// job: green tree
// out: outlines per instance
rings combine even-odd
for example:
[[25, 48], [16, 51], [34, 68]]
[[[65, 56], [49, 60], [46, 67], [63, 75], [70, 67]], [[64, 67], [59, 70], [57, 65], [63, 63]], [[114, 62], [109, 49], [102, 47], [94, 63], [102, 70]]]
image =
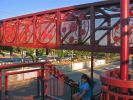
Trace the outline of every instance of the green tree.
[[7, 51], [10, 52], [10, 56], [12, 56], [13, 52], [13, 47], [9, 46], [0, 46], [0, 52], [3, 56], [4, 55], [3, 51]]

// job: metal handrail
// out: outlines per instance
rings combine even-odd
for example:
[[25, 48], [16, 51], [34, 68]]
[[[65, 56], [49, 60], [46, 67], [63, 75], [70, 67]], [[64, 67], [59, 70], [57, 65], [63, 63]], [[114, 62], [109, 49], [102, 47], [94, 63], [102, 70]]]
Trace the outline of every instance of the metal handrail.
[[[5, 69], [19, 68], [24, 67], [36, 66], [34, 67], [38, 66], [40, 66], [35, 69], [30, 69], [29, 71], [29, 69], [21, 71], [13, 72], [15, 71], [11, 72], [6, 72], [2, 74], [1, 72], [0, 75], [0, 76], [4, 75], [5, 77], [6, 75], [6, 82], [8, 82], [8, 78], [7, 77], [10, 75], [12, 75], [24, 73], [32, 72], [36, 71], [40, 73], [37, 74], [42, 75], [41, 73], [43, 73], [40, 71], [49, 70], [49, 75], [51, 75], [58, 80], [60, 80], [64, 82], [64, 84], [66, 84], [71, 88], [75, 88], [74, 89], [75, 90], [78, 88], [75, 86], [68, 83], [73, 82], [75, 82], [71, 79], [70, 79], [64, 74], [57, 69], [49, 62], [38, 62], [36, 63], [31, 63], [17, 64], [3, 65], [0, 66], [0, 71], [4, 70]], [[46, 95], [51, 97], [51, 98], [59, 100], [64, 100], [57, 97], [49, 95]], [[6, 90], [5, 95], [6, 93], [8, 97], [8, 91], [7, 87], [8, 87], [6, 84], [7, 88], [6, 86]], [[74, 92], [73, 91], [73, 89], [71, 89], [71, 98]], [[41, 77], [39, 76], [36, 77], [44, 78], [41, 76]], [[43, 80], [42, 78], [41, 80]], [[56, 73], [57, 72], [59, 73]]]
[[103, 84], [103, 89], [101, 97], [101, 100], [111, 100], [109, 99], [113, 97], [116, 99], [114, 100], [118, 100], [118, 98], [124, 98], [122, 99], [126, 98], [126, 100], [133, 99], [133, 96], [130, 94], [129, 93], [125, 94], [124, 94], [120, 91], [122, 88], [127, 89], [128, 92], [130, 89], [133, 89], [133, 81], [131, 80], [121, 80], [119, 76], [120, 69], [114, 69], [116, 70], [109, 71], [102, 75], [101, 76], [100, 78]]
[[48, 95], [47, 97], [51, 98], [55, 100], [63, 100], [65, 99], [58, 98], [54, 96]]

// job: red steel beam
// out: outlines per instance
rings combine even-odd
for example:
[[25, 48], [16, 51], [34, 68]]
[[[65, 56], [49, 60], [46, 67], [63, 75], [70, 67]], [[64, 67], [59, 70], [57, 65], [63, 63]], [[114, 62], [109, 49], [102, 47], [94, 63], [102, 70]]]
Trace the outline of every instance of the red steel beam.
[[[91, 53], [91, 51], [96, 52], [100, 52], [113, 53], [120, 53], [121, 48], [117, 46], [96, 46], [98, 45], [91, 47], [93, 46], [85, 45], [81, 46], [80, 44], [80, 46], [76, 45], [63, 45], [60, 47], [56, 49], [62, 49], [71, 50], [75, 49], [81, 51], [79, 50], [83, 51], [82, 50], [86, 51], [90, 51]], [[130, 47], [130, 54], [133, 54], [133, 47]]]
[[[129, 31], [128, 33], [129, 27], [129, 0], [121, 0], [121, 68], [120, 66], [121, 74], [121, 79], [124, 80], [128, 80], [128, 75], [129, 71], [128, 73], [129, 61]], [[128, 91], [124, 89], [123, 92], [127, 92]]]
[[[88, 11], [89, 12], [85, 15], [88, 16], [84, 18], [86, 21], [86, 18], [90, 19], [90, 13], [89, 11], [91, 6], [95, 8], [95, 11], [101, 7], [101, 6], [104, 7], [115, 5], [119, 5], [120, 4], [120, 0], [113, 0], [111, 1], [106, 1], [94, 3], [85, 4], [81, 5], [68, 7], [51, 10], [41, 12], [25, 15], [7, 19], [2, 20], [4, 24], [2, 24], [5, 28], [3, 29], [4, 33], [5, 34], [0, 37], [3, 38], [3, 39], [0, 44], [2, 46], [15, 46], [22, 47], [41, 48], [52, 48], [56, 49], [60, 48], [64, 49], [64, 48], [68, 49], [72, 49], [71, 48], [66, 44], [61, 43], [60, 39], [62, 38], [61, 35], [61, 25], [63, 21], [62, 20], [61, 14], [65, 14], [63, 13], [67, 12], [71, 13], [73, 11], [85, 10], [85, 12]], [[50, 38], [52, 38], [52, 33], [50, 32], [46, 32], [46, 34], [43, 34], [42, 30], [45, 30], [45, 28], [38, 32], [36, 31], [40, 28], [42, 28], [43, 25], [41, 24], [38, 25], [39, 22], [37, 21], [40, 21], [40, 23], [44, 23], [43, 21], [45, 18], [45, 21], [47, 20], [46, 15], [49, 15], [50, 20], [50, 22], [46, 24], [52, 24], [52, 22], [55, 22], [56, 26], [55, 25], [56, 30], [52, 30], [54, 31], [55, 31], [56, 43], [58, 44], [53, 43], [52, 41], [47, 43], [42, 42], [44, 38], [47, 42], [47, 40], [45, 37], [45, 35], [47, 36], [48, 35], [51, 40], [55, 40]], [[71, 45], [73, 50], [74, 49], [77, 50], [88, 50], [93, 51], [93, 50], [97, 52], [115, 52], [119, 53], [119, 50], [113, 50], [115, 49], [110, 46], [109, 48], [107, 44], [106, 47], [100, 45], [100, 48], [99, 46], [97, 47], [93, 45], [93, 47], [91, 48], [89, 48], [88, 47], [90, 47], [90, 44], [87, 44], [87, 47], [88, 49], [86, 49], [86, 45], [82, 44], [73, 44], [75, 45]], [[23, 26], [24, 22], [23, 21], [28, 21], [26, 25], [30, 24], [29, 28], [27, 29], [28, 28], [24, 29], [27, 30], [33, 27], [33, 31], [31, 30], [25, 33], [25, 32], [19, 32], [20, 31], [19, 28]], [[16, 30], [17, 32], [10, 32], [7, 28], [6, 24], [8, 23], [9, 24], [10, 20], [13, 24], [15, 20], [15, 26], [17, 30]], [[95, 41], [97, 44], [105, 37], [108, 35], [108, 44], [112, 43], [111, 42], [110, 36], [107, 34], [111, 32], [110, 31], [109, 29], [105, 34], [101, 36], [99, 40]], [[115, 14], [112, 14], [108, 15], [112, 18], [113, 17], [118, 17], [121, 15], [118, 13]], [[96, 15], [95, 13], [95, 20], [99, 18], [105, 18], [104, 15]], [[47, 28], [47, 31], [49, 31], [51, 30], [53, 26]], [[94, 39], [91, 36], [87, 38], [87, 41], [90, 37], [90, 39]], [[51, 18], [50, 19], [50, 15], [56, 15]], [[64, 37], [66, 36], [67, 38], [70, 36], [65, 35]], [[44, 18], [39, 18], [41, 17], [39, 16], [43, 16]], [[119, 47], [115, 47], [119, 49], [121, 48]], [[133, 15], [131, 11], [131, 14], [129, 15]], [[51, 21], [52, 19], [55, 21]], [[114, 28], [112, 25], [112, 29]], [[13, 28], [9, 28], [10, 30]], [[40, 25], [42, 26], [39, 27], [39, 25]], [[5, 31], [8, 30], [9, 32]], [[40, 38], [44, 37], [43, 39]], [[130, 1], [133, 2], [133, 0]], [[9, 42], [9, 41], [13, 41], [11, 42]], [[107, 48], [106, 49], [106, 50], [103, 49]], [[130, 51], [133, 52], [133, 50]], [[50, 30], [48, 29], [51, 28]], [[22, 35], [21, 37], [20, 34]], [[28, 34], [30, 35], [25, 35]], [[87, 10], [88, 8], [89, 10]], [[23, 22], [23, 24], [21, 23]], [[20, 33], [24, 33], [22, 34]], [[15, 41], [14, 39], [15, 37]], [[32, 40], [33, 38], [33, 42]], [[7, 43], [7, 39], [8, 41]], [[76, 47], [74, 46], [76, 45]], [[8, 34], [9, 33], [11, 34]], [[13, 33], [15, 34], [12, 34]], [[92, 35], [93, 37], [93, 34]], [[10, 36], [11, 35], [13, 36]], [[38, 36], [39, 35], [41, 36]], [[29, 42], [26, 42], [27, 41]], [[80, 48], [82, 49], [79, 49]]]
[[[116, 1], [108, 1], [93, 3], [81, 5], [68, 7], [62, 8], [51, 10], [41, 12], [25, 15], [12, 18], [6, 19], [3, 20], [5, 24], [4, 27], [4, 35], [2, 36], [6, 35], [1, 43], [2, 46], [16, 46], [38, 48], [42, 48], [46, 47], [51, 48], [56, 48], [58, 46], [58, 44], [62, 44], [60, 43], [61, 35], [60, 29], [61, 27], [61, 14], [65, 12], [70, 12], [74, 11], [90, 9], [90, 7], [95, 7], [93, 8], [97, 9], [97, 6], [103, 6], [104, 8], [104, 4], [109, 5], [118, 5], [120, 3], [119, 0], [114, 0]], [[43, 15], [45, 15], [42, 17], [46, 17], [47, 16], [44, 16], [48, 14], [52, 14], [56, 15], [55, 19], [53, 16], [52, 19], [53, 17], [55, 21], [56, 20], [57, 24], [56, 22], [56, 42], [57, 44], [50, 42], [52, 43], [48, 44], [50, 43], [43, 43], [38, 42], [38, 40], [42, 39], [40, 38], [45, 36], [44, 35], [48, 35], [49, 32], [47, 32], [48, 33], [43, 35], [40, 31], [39, 33], [35, 32], [40, 28], [35, 27], [38, 25], [38, 21], [43, 21], [38, 18]], [[15, 28], [18, 30], [15, 33], [11, 32], [7, 29], [10, 32], [5, 31], [5, 28], [7, 28], [7, 26], [5, 27], [6, 24], [9, 24], [10, 20], [13, 24], [15, 20], [15, 23], [17, 23], [13, 26], [17, 27], [21, 26], [22, 28], [23, 24], [20, 22], [27, 21], [27, 25], [30, 24], [32, 28], [32, 24], [33, 26], [33, 33], [32, 31], [28, 31], [27, 34], [29, 34], [30, 32], [30, 34], [29, 38], [28, 35], [24, 34], [26, 32], [18, 32], [20, 31], [19, 28]], [[15, 37], [16, 34], [20, 33], [24, 33], [20, 35], [22, 35], [23, 36], [17, 35], [19, 37]], [[106, 34], [102, 36], [104, 37], [102, 37], [100, 38], [101, 41], [107, 34]], [[118, 14], [112, 14], [116, 17], [117, 17], [120, 15]], [[86, 15], [86, 16], [91, 17], [88, 12]], [[49, 24], [52, 24], [53, 21], [50, 20]], [[50, 37], [48, 38], [52, 38], [52, 34], [48, 36]], [[93, 15], [95, 16], [99, 17], [101, 15]], [[40, 35], [38, 39], [37, 36], [37, 35]], [[100, 17], [104, 18], [106, 17], [102, 16]], [[9, 37], [10, 35], [14, 35], [10, 37]], [[32, 41], [32, 37], [33, 39], [33, 44]], [[113, 15], [109, 15], [110, 17]], [[48, 18], [44, 19], [46, 20]], [[28, 28], [24, 29], [27, 30], [27, 29]], [[62, 46], [63, 45], [59, 45], [60, 46]], [[41, 33], [42, 35], [39, 34]], [[8, 41], [11, 40], [10, 42]], [[27, 41], [29, 42], [24, 42]], [[48, 31], [48, 29], [46, 30]], [[44, 39], [46, 39], [45, 37]], [[11, 31], [11, 28], [10, 29]], [[9, 33], [11, 34], [8, 34]], [[11, 38], [12, 37], [14, 38]], [[14, 39], [15, 38], [15, 41]], [[18, 38], [20, 39], [17, 39]]]
[[5, 76], [13, 75], [18, 74], [26, 73], [39, 71], [41, 69], [31, 69], [33, 70], [28, 70], [20, 71], [10, 72], [6, 72]]
[[[31, 67], [36, 66], [47, 65], [51, 63], [45, 62], [37, 62], [35, 63], [26, 63], [20, 64], [16, 64], [2, 65], [0, 66], [0, 70], [7, 69], [16, 68], [25, 67], [29, 66], [27, 67], [33, 66]], [[0, 73], [0, 75], [1, 75], [1, 74]]]

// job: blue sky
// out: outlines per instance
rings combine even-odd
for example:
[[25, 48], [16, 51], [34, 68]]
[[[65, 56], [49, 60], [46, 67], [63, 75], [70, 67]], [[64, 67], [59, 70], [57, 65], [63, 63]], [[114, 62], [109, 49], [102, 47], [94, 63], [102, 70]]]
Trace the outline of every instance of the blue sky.
[[37, 11], [42, 11], [50, 9], [59, 8], [69, 6], [82, 4], [96, 2], [101, 1], [103, 0], [1, 0], [0, 3], [0, 19], [3, 19], [15, 16], [23, 15], [25, 14], [39, 12]]

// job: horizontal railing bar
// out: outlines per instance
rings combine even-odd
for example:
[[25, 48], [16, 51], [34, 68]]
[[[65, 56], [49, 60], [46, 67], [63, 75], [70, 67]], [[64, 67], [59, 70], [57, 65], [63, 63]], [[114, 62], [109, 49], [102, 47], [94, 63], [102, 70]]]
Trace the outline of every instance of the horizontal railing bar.
[[54, 96], [49, 95], [47, 96], [56, 100], [63, 100], [65, 99], [58, 98]]
[[104, 73], [106, 74], [101, 75], [100, 80], [101, 78], [102, 83], [108, 85], [121, 88], [133, 89], [133, 81], [129, 80], [121, 80], [116, 78], [112, 76], [111, 77], [111, 73], [115, 72], [117, 76], [118, 72], [118, 69], [115, 69], [115, 70], [108, 72]]
[[40, 66], [44, 64], [47, 64], [49, 62], [37, 62], [35, 63], [30, 63], [16, 64], [10, 64], [4, 65], [0, 65], [0, 70], [6, 69], [15, 68], [26, 67], [29, 66], [27, 67], [33, 66], [31, 67], [36, 66]]
[[7, 72], [6, 71], [5, 76], [12, 75], [25, 73], [38, 71], [42, 69], [33, 69], [31, 70], [27, 70], [15, 72]]
[[129, 99], [133, 99], [133, 96], [129, 95], [122, 94], [110, 91], [103, 90], [105, 91], [103, 92], [107, 92], [106, 93], [116, 97], [117, 96], [118, 97], [127, 98], [128, 96]]

